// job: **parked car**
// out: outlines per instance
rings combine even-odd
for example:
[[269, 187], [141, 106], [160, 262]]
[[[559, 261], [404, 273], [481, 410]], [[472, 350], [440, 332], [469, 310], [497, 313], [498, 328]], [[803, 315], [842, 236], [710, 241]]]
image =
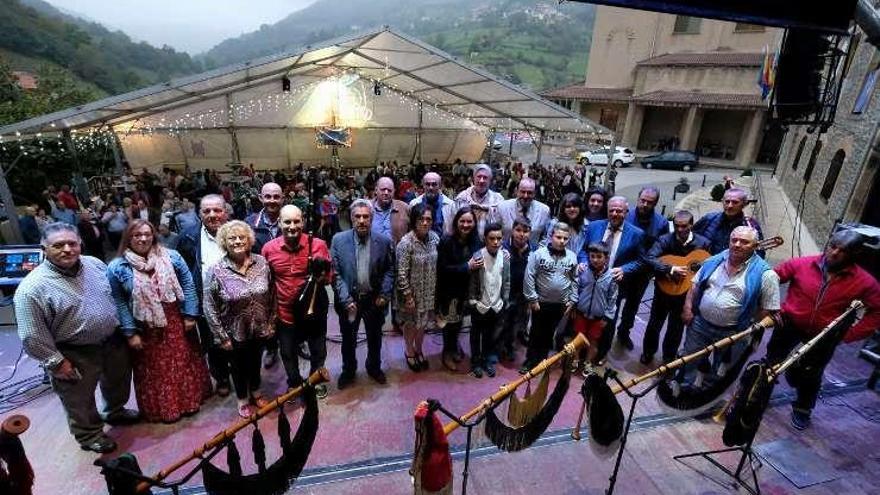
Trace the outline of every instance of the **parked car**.
[[671, 169], [678, 169], [687, 172], [696, 168], [699, 164], [699, 157], [694, 153], [690, 151], [674, 150], [676, 151], [667, 151], [657, 154], [644, 157], [640, 160], [642, 167], [648, 169], [658, 168]]
[[[607, 165], [608, 161], [607, 158], [608, 147], [606, 146], [589, 151], [578, 153], [578, 161], [583, 164], [600, 165]], [[619, 146], [616, 146], [613, 158], [613, 163], [615, 167], [624, 167], [628, 166], [634, 162], [635, 156], [631, 149]]]

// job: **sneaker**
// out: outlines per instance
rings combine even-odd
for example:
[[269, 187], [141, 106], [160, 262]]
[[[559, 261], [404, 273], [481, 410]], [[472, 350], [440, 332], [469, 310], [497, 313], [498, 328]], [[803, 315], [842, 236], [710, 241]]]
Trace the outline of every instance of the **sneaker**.
[[470, 374], [476, 378], [478, 378], [478, 379], [483, 377], [483, 370], [480, 366], [475, 366], [471, 368]]
[[798, 409], [793, 409], [791, 413], [791, 425], [796, 429], [800, 431], [804, 430], [810, 426], [811, 422], [811, 416], [810, 412], [806, 412]]
[[328, 395], [328, 388], [326, 384], [320, 384], [315, 386], [315, 393], [317, 398], [320, 399], [325, 399]]
[[115, 441], [105, 435], [103, 435], [88, 443], [82, 444], [79, 446], [84, 450], [91, 451], [96, 453], [103, 454], [109, 453], [114, 451], [117, 449], [117, 445]]
[[487, 364], [485, 368], [486, 373], [488, 377], [493, 378], [496, 376], [496, 368], [494, 364]]
[[274, 367], [277, 363], [278, 359], [278, 355], [277, 351], [275, 352], [269, 352], [267, 351], [264, 357], [263, 365], [265, 369], [270, 369]]

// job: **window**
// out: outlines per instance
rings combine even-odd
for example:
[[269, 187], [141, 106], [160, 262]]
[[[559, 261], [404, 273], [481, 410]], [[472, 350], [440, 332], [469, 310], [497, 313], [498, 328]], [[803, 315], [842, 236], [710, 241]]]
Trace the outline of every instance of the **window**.
[[745, 23], [736, 23], [734, 29], [734, 33], [760, 33], [765, 31], [765, 27], [760, 25]]
[[821, 197], [827, 202], [832, 194], [846, 155], [842, 149], [839, 149], [834, 155], [832, 159], [822, 188], [820, 194]]
[[792, 163], [792, 169], [793, 171], [797, 170], [798, 165], [802, 155], [807, 140], [806, 136], [803, 136], [798, 147], [796, 154]]
[[677, 15], [675, 21], [673, 30], [673, 34], [699, 34], [701, 22], [702, 19], [695, 17]]
[[809, 182], [818, 156], [821, 151], [822, 147], [822, 140], [817, 140], [812, 151], [811, 155], [803, 176], [805, 182]]

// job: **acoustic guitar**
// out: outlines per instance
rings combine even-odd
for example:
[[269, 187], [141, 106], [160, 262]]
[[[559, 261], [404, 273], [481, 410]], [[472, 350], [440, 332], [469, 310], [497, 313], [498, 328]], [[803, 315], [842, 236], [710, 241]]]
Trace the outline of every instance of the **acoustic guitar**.
[[[694, 275], [699, 269], [703, 262], [711, 256], [710, 252], [699, 249], [693, 251], [686, 256], [666, 255], [659, 257], [661, 261], [672, 266], [682, 266], [687, 268], [689, 273], [682, 277], [665, 276], [656, 278], [656, 282], [657, 288], [667, 295], [674, 296], [678, 296], [686, 293], [692, 285], [691, 281]], [[780, 246], [784, 243], [784, 239], [778, 235], [758, 242], [757, 249], [766, 251]]]

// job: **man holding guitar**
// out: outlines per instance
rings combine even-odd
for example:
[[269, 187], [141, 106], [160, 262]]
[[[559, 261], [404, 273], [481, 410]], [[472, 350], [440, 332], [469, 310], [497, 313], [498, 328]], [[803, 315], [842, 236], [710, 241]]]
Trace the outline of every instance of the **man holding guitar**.
[[[690, 280], [701, 262], [707, 258], [710, 241], [703, 236], [692, 232], [694, 220], [690, 211], [682, 210], [675, 213], [673, 220], [674, 232], [660, 236], [647, 253], [646, 261], [656, 276], [654, 295], [650, 316], [645, 331], [640, 362], [646, 365], [652, 361], [659, 344], [659, 337], [664, 321], [668, 320], [666, 332], [663, 343], [663, 363], [675, 359], [682, 336], [684, 326], [681, 316]], [[683, 284], [685, 289], [678, 290]]]

